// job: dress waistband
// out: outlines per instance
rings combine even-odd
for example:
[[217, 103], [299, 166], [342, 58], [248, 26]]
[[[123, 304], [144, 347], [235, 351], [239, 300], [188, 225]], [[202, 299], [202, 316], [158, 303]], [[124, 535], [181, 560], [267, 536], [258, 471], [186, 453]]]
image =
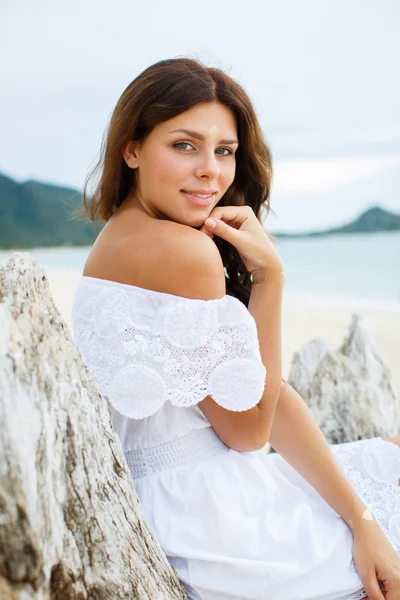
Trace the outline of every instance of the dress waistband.
[[163, 470], [182, 465], [193, 464], [212, 457], [218, 455], [228, 452], [231, 449], [223, 443], [217, 435], [211, 425], [201, 429], [195, 429], [180, 437], [153, 447], [143, 448], [139, 448], [125, 452], [125, 457], [133, 479], [137, 479]]

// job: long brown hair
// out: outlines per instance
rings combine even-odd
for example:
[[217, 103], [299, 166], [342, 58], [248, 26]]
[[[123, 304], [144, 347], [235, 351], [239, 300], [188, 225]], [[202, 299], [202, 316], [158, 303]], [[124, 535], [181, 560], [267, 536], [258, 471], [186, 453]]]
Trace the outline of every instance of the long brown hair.
[[[158, 123], [171, 119], [199, 103], [217, 101], [231, 109], [235, 116], [237, 124], [239, 145], [236, 155], [236, 171], [234, 180], [217, 205], [250, 205], [260, 221], [270, 210], [269, 198], [272, 173], [272, 156], [264, 137], [255, 111], [247, 94], [237, 82], [220, 69], [207, 67], [197, 60], [186, 58], [160, 60], [146, 69], [128, 85], [118, 100], [103, 138], [98, 162], [86, 178], [83, 193], [84, 210], [94, 225], [98, 220], [107, 221], [121, 204], [128, 193], [135, 190], [135, 174], [125, 163], [123, 152], [130, 140], [142, 141]], [[250, 274], [245, 267], [235, 247], [214, 235], [214, 240], [220, 252], [227, 276], [226, 281], [227, 293], [238, 298], [247, 306], [251, 288]], [[98, 182], [91, 197], [87, 193], [89, 183], [99, 174]]]

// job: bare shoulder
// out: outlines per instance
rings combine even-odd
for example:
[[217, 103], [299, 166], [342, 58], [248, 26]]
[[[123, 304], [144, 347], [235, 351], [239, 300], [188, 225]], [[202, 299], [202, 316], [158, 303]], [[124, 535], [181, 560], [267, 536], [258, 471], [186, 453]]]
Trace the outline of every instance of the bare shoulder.
[[191, 298], [206, 299], [220, 298], [226, 294], [224, 268], [218, 248], [212, 239], [202, 232], [189, 226], [170, 221], [154, 220], [142, 220], [139, 224], [125, 219], [107, 229], [96, 241], [85, 267], [84, 274], [89, 276], [112, 280], [165, 293]]
[[158, 236], [154, 242], [155, 248], [152, 254], [151, 285], [152, 289], [172, 294], [191, 298], [210, 299], [222, 297], [226, 293], [225, 284], [224, 268], [221, 256], [217, 247], [213, 240], [203, 233], [189, 226], [169, 221], [158, 222], [154, 232]]

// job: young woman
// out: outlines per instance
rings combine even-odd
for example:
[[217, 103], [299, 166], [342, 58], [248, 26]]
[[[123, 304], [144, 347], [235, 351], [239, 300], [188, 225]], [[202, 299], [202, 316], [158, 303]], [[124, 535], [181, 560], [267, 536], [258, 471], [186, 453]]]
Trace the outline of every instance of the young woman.
[[[108, 399], [114, 424], [147, 519], [191, 598], [206, 600], [319, 600], [400, 599], [400, 452], [397, 439], [374, 439], [329, 446], [299, 395], [281, 378], [281, 304], [283, 281], [283, 263], [261, 223], [262, 209], [268, 211], [272, 161], [252, 104], [242, 87], [225, 73], [190, 59], [164, 60], [146, 69], [125, 89], [114, 110], [96, 171], [100, 172], [100, 180], [90, 200], [84, 195], [86, 208], [93, 223], [99, 218], [106, 223], [89, 254], [74, 300], [73, 323], [75, 341], [102, 392]], [[269, 441], [278, 454], [265, 455], [258, 451]]]

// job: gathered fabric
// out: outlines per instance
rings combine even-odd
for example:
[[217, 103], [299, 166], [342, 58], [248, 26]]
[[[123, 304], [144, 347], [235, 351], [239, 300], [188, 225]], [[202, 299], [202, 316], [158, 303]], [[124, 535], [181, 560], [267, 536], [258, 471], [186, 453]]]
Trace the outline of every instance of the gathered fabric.
[[[244, 411], [256, 406], [262, 395], [267, 375], [261, 359], [255, 321], [245, 306], [237, 299], [227, 295], [216, 300], [196, 300], [96, 278], [82, 277], [75, 294], [72, 318], [74, 340], [100, 391], [107, 399], [114, 428], [120, 438], [130, 472], [147, 520], [191, 598], [200, 600], [361, 600], [366, 594], [352, 557], [352, 534], [345, 523], [304, 478], [277, 454], [266, 455], [261, 452], [236, 452], [220, 440], [197, 403], [209, 394], [225, 410]], [[400, 555], [400, 448], [379, 438], [330, 446], [333, 453], [356, 491], [374, 515], [396, 552]]]
[[164, 443], [154, 447], [140, 448], [125, 452], [125, 457], [133, 479], [141, 478], [169, 468], [176, 468], [177, 466], [195, 464], [199, 462], [228, 452], [229, 448], [220, 440], [211, 427], [194, 430], [186, 435]]

